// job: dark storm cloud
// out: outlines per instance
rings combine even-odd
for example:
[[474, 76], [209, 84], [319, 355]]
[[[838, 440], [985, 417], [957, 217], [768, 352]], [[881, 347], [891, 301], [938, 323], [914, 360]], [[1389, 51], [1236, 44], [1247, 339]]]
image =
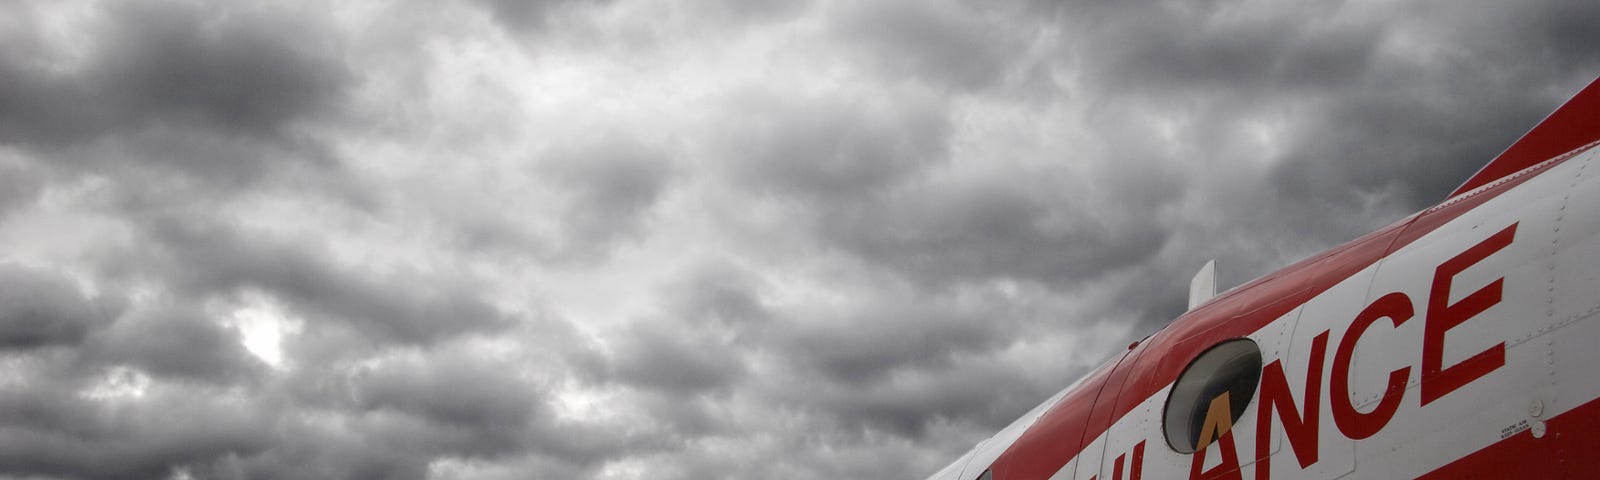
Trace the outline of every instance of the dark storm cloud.
[[565, 151], [554, 154], [553, 164], [545, 170], [553, 185], [568, 192], [568, 201], [562, 216], [563, 246], [558, 255], [578, 259], [596, 259], [609, 252], [615, 243], [636, 235], [648, 218], [648, 213], [671, 180], [672, 160], [659, 149], [644, 145], [632, 138], [610, 135], [589, 142], [571, 146]]
[[[351, 379], [355, 404], [361, 408], [397, 412], [427, 420], [437, 428], [466, 436], [451, 445], [450, 451], [485, 455], [510, 452], [522, 447], [524, 434], [543, 413], [544, 396], [514, 374], [497, 368], [495, 362], [466, 360], [462, 358], [441, 356], [420, 361], [411, 359], [395, 362], [373, 369], [354, 372]], [[453, 435], [432, 435], [443, 440]]]
[[652, 451], [680, 451], [691, 446], [693, 442], [720, 437], [749, 435], [751, 427], [730, 417], [728, 409], [733, 400], [728, 396], [715, 394], [700, 394], [686, 395], [678, 392], [664, 391], [642, 392], [636, 401], [639, 410], [656, 420], [656, 427], [662, 430]]
[[922, 283], [1008, 278], [1071, 285], [1140, 261], [1162, 246], [1165, 235], [1152, 225], [1109, 225], [1071, 205], [1072, 196], [1060, 194], [1060, 186], [1039, 181], [987, 180], [933, 181], [927, 172], [948, 161], [950, 124], [942, 105], [913, 95], [891, 106], [831, 99], [803, 103], [774, 100], [762, 95], [746, 95], [738, 104], [747, 112], [730, 133], [726, 151], [734, 182], [793, 203], [814, 221], [815, 236], [868, 262], [892, 268]]
[[555, 211], [555, 232], [538, 232], [525, 225], [545, 220], [532, 216], [546, 205], [534, 205], [502, 212], [494, 211], [451, 212], [453, 229], [463, 247], [475, 249], [492, 249], [508, 254], [556, 264], [591, 265], [606, 260], [615, 249], [637, 241], [648, 229], [656, 205], [675, 180], [675, 160], [665, 147], [645, 143], [631, 135], [610, 132], [584, 135], [578, 139], [565, 139], [531, 157], [527, 175], [559, 197], [549, 207]]
[[[1550, 1], [1463, 9], [1457, 4], [1429, 2], [1403, 7], [1416, 13], [1446, 9], [1455, 12], [1424, 24], [1407, 17], [1390, 21], [1362, 16], [1384, 14], [1328, 5], [1311, 12], [1291, 7], [1271, 7], [1250, 16], [1228, 15], [1229, 1], [1178, 6], [1150, 3], [1117, 10], [1098, 10], [1080, 20], [1096, 41], [1070, 48], [1086, 61], [1090, 77], [1111, 98], [1164, 101], [1173, 112], [1198, 113], [1219, 127], [1252, 111], [1292, 108], [1295, 129], [1280, 164], [1277, 185], [1282, 195], [1312, 197], [1346, 206], [1356, 204], [1359, 194], [1396, 194], [1410, 211], [1436, 202], [1591, 77], [1600, 57], [1586, 46], [1598, 40], [1594, 31], [1570, 27], [1581, 19], [1600, 19], [1597, 7], [1579, 2]], [[1194, 143], [1203, 145], [1218, 132], [1198, 125]], [[1431, 58], [1404, 51], [1413, 48], [1435, 52]]]
[[[890, 288], [857, 292], [863, 300], [831, 308], [780, 307], [763, 298], [771, 287], [760, 272], [747, 271], [724, 263], [713, 262], [685, 269], [681, 277], [659, 290], [667, 302], [666, 318], [651, 318], [632, 326], [611, 347], [613, 362], [609, 381], [645, 392], [631, 402], [691, 442], [674, 449], [687, 449], [694, 441], [743, 434], [751, 425], [732, 422], [718, 413], [757, 391], [761, 401], [804, 415], [816, 428], [802, 435], [835, 436], [854, 439], [884, 435], [904, 439], [925, 439], [934, 425], [959, 419], [989, 427], [1003, 425], [1050, 393], [1056, 385], [1040, 386], [1024, 380], [1027, 372], [991, 356], [1009, 346], [1007, 332], [1028, 331], [1057, 320], [1031, 306], [1010, 304], [1002, 295], [967, 295], [961, 302], [922, 297], [917, 292]], [[1056, 372], [1063, 383], [1082, 371], [1076, 370]]]
[[425, 478], [429, 463], [448, 454], [430, 449], [428, 444], [457, 432], [439, 430], [435, 426], [410, 417], [378, 415], [359, 415], [341, 412], [311, 412], [322, 414], [328, 421], [286, 421], [270, 427], [274, 437], [270, 448], [214, 456], [178, 466], [201, 478], [381, 478], [414, 479]]
[[96, 334], [85, 354], [97, 363], [131, 365], [151, 374], [222, 383], [231, 383], [261, 374], [265, 365], [243, 348], [239, 332], [194, 309], [173, 305], [159, 305], [130, 312], [104, 331]]
[[[1600, 55], [1580, 46], [1600, 41], [1600, 36], [1590, 32], [1587, 37], [1565, 34], [1528, 43], [1522, 36], [1488, 35], [1494, 39], [1512, 42], [1522, 48], [1502, 50], [1507, 45], [1481, 46], [1481, 51], [1459, 52], [1481, 57], [1447, 64], [1444, 69], [1424, 70], [1390, 60], [1379, 65], [1384, 68], [1366, 76], [1363, 85], [1384, 87], [1351, 89], [1326, 106], [1321, 117], [1308, 119], [1306, 131], [1299, 136], [1301, 149], [1289, 156], [1277, 174], [1284, 191], [1298, 191], [1322, 197], [1341, 198], [1341, 186], [1349, 192], [1395, 191], [1410, 209], [1418, 209], [1438, 201], [1563, 102], [1600, 70]], [[1547, 8], [1515, 9], [1507, 20], [1536, 32], [1560, 31], [1571, 18], [1600, 19], [1600, 8], [1591, 5], [1575, 6], [1564, 3]], [[1485, 38], [1458, 34], [1442, 39], [1449, 43], [1480, 44]]]
[[[230, 453], [247, 453], [265, 449], [270, 437], [267, 423], [252, 406], [215, 393], [203, 384], [224, 383], [259, 372], [260, 363], [246, 354], [229, 332], [195, 312], [178, 309], [124, 311], [121, 298], [88, 297], [66, 278], [9, 265], [0, 274], [0, 332], [5, 332], [6, 348], [54, 346], [58, 348], [6, 353], [8, 386], [0, 391], [0, 473], [91, 478], [159, 477], [170, 473], [171, 467]], [[106, 381], [114, 388], [146, 388], [142, 398], [124, 401], [102, 399]], [[172, 386], [142, 386], [141, 371], [180, 380]]]
[[649, 323], [631, 330], [615, 347], [618, 353], [614, 368], [617, 379], [628, 384], [682, 394], [727, 388], [744, 373], [744, 360], [729, 346], [708, 335], [692, 336], [681, 329]]
[[511, 324], [509, 316], [481, 298], [472, 282], [424, 271], [380, 273], [340, 265], [316, 245], [302, 245], [254, 232], [239, 230], [228, 224], [196, 217], [180, 218], [156, 218], [143, 226], [150, 241], [145, 252], [119, 261], [118, 268], [136, 272], [159, 272], [178, 290], [199, 295], [237, 295], [251, 288], [264, 290], [313, 319], [344, 325], [359, 331], [367, 340], [423, 344], [466, 333], [499, 330]]
[[781, 349], [782, 356], [819, 373], [830, 383], [854, 386], [862, 386], [883, 382], [886, 376], [899, 369], [933, 370], [948, 367], [953, 356], [991, 350], [1000, 340], [999, 328], [1009, 322], [997, 311], [971, 312], [949, 304], [900, 304], [853, 309], [838, 319], [804, 318], [799, 321], [774, 325], [771, 337], [763, 339], [765, 343]]
[[1443, 80], [1430, 88], [1456, 98], [1482, 98], [1482, 103], [1461, 102], [1441, 106], [1437, 100], [1409, 95], [1383, 94], [1356, 94], [1341, 98], [1341, 104], [1328, 109], [1328, 117], [1314, 120], [1299, 146], [1274, 173], [1277, 193], [1287, 196], [1307, 196], [1344, 204], [1357, 204], [1361, 195], [1390, 192], [1414, 210], [1437, 202], [1551, 110], [1560, 100], [1508, 94], [1486, 95], [1492, 85], [1463, 85], [1477, 82]]
[[792, 99], [779, 92], [745, 92], [729, 97], [729, 118], [723, 146], [735, 183], [805, 201], [852, 201], [887, 189], [946, 159], [949, 122], [941, 105], [931, 99], [912, 96], [895, 102], [847, 98]]
[[841, 431], [863, 434], [872, 433], [885, 433], [915, 440], [925, 440], [936, 423], [954, 418], [975, 419], [986, 425], [1004, 425], [1049, 394], [1026, 387], [1028, 381], [1012, 366], [1000, 364], [958, 365], [934, 376], [867, 386], [859, 390], [829, 391], [821, 395], [818, 404], [812, 405], [830, 414]]
[[716, 13], [729, 15], [737, 19], [761, 21], [791, 18], [800, 13], [806, 12], [815, 6], [816, 2], [812, 0], [712, 0], [707, 3], [707, 14], [711, 14], [710, 10], [716, 10]]
[[[1250, 16], [1228, 14], [1233, 2], [1197, 2], [1180, 5], [1137, 2], [1125, 8], [1110, 10], [1068, 21], [1090, 29], [1095, 42], [1064, 46], [1078, 52], [1091, 66], [1094, 77], [1112, 95], [1148, 95], [1182, 102], [1184, 95], [1223, 95], [1247, 97], [1260, 94], [1277, 95], [1338, 86], [1360, 78], [1384, 34], [1381, 25], [1368, 23], [1343, 25], [1325, 20], [1332, 12], [1301, 8], [1267, 8]], [[1074, 7], [1061, 7], [1070, 14]], [[1321, 10], [1334, 10], [1332, 4]]]
[[678, 313], [679, 319], [694, 325], [714, 324], [739, 332], [770, 321], [773, 314], [767, 304], [761, 299], [763, 292], [771, 288], [759, 274], [733, 265], [721, 262], [708, 262], [691, 268], [681, 280], [665, 287], [663, 295], [669, 303], [669, 309]]
[[[152, 377], [142, 380], [136, 370], [73, 367], [70, 361], [39, 359], [13, 374], [12, 384], [26, 387], [0, 392], [0, 471], [86, 478], [164, 477], [183, 470], [202, 478], [427, 478], [430, 465], [439, 460], [479, 461], [541, 457], [537, 471], [586, 476], [597, 461], [651, 448], [651, 439], [605, 426], [557, 420], [545, 406], [549, 396], [501, 362], [456, 345], [431, 351], [351, 363], [314, 365], [290, 374], [316, 376], [326, 385], [325, 399], [287, 398], [275, 393]], [[189, 343], [165, 355], [196, 355], [183, 351], [205, 346]], [[99, 393], [107, 380], [123, 393]], [[134, 359], [141, 366], [153, 364], [147, 359]]]
[[113, 298], [93, 298], [86, 294], [70, 279], [53, 272], [0, 263], [0, 350], [29, 349], [53, 345], [76, 346], [83, 343], [88, 334], [111, 323], [121, 310], [121, 302]]
[[[931, 295], [917, 290], [879, 291], [866, 287], [862, 303], [838, 306], [834, 312], [803, 306], [773, 312], [775, 320], [738, 345], [753, 352], [750, 357], [780, 359], [771, 370], [758, 371], [742, 390], [762, 392], [769, 401], [810, 415], [814, 435], [840, 435], [854, 442], [877, 436], [915, 442], [939, 442], [929, 435], [939, 426], [991, 431], [1004, 425], [1086, 370], [1086, 366], [1070, 363], [1035, 369], [1039, 364], [1006, 357], [1005, 353], [1033, 340], [1060, 348], [1062, 353], [1102, 350], [1104, 346], [1089, 338], [1063, 344], [1060, 339], [1044, 339], [1062, 324], [1076, 323], [1075, 319], [1059, 317], [1060, 312], [1005, 295], [944, 290]], [[1040, 375], [1053, 380], [1039, 383]]]
[[249, 455], [268, 449], [272, 428], [269, 419], [235, 402], [201, 392], [179, 390], [154, 392], [143, 398], [113, 403], [86, 398], [43, 381], [22, 389], [7, 389], [0, 393], [0, 416], [6, 428], [0, 428], [0, 471], [17, 474], [90, 479], [159, 478], [172, 474], [174, 467], [234, 455]]
[[[8, 203], [30, 199], [30, 191], [48, 191], [44, 186], [29, 188], [29, 177], [45, 177], [55, 186], [83, 178], [102, 178], [125, 194], [152, 197], [164, 196], [163, 202], [189, 202], [196, 196], [233, 196], [243, 184], [255, 183], [271, 174], [294, 169], [318, 171], [311, 181], [332, 183], [340, 163], [308, 128], [340, 111], [355, 76], [342, 64], [339, 41], [326, 23], [280, 7], [245, 7], [184, 2], [138, 1], [85, 6], [85, 19], [71, 25], [77, 35], [69, 38], [49, 28], [25, 28], [14, 31], [5, 40], [32, 47], [8, 49], [0, 59], [0, 143], [15, 147], [26, 175], [0, 182], [0, 215]], [[20, 2], [16, 14], [28, 25], [47, 24], [49, 5]]]
[[885, 2], [845, 2], [835, 23], [840, 38], [850, 50], [859, 50], [871, 66], [883, 69], [892, 74], [959, 90], [981, 89], [1004, 78], [1026, 46], [1023, 35], [1016, 24], [1006, 24], [1000, 12], [988, 11], [976, 4], [952, 5], [936, 2], [889, 1]]
[[45, 182], [41, 173], [35, 168], [25, 165], [14, 165], [6, 163], [0, 163], [0, 219], [4, 219], [10, 212], [33, 203], [44, 188]]
[[358, 380], [359, 403], [372, 408], [389, 408], [419, 416], [444, 425], [486, 430], [501, 426], [511, 427], [529, 420], [532, 406], [538, 399], [531, 391], [506, 382], [504, 378], [485, 377], [480, 372], [455, 368], [449, 365], [425, 365], [420, 372], [386, 370], [373, 373]]
[[67, 46], [47, 44], [30, 56], [8, 55], [0, 64], [0, 140], [47, 147], [93, 140], [107, 135], [173, 124], [266, 138], [282, 136], [290, 123], [322, 110], [337, 99], [348, 77], [330, 50], [329, 39], [312, 23], [262, 9], [231, 10], [218, 6], [168, 2], [128, 2], [105, 6], [106, 29], [88, 36], [88, 57], [75, 63], [58, 57]]
[[824, 216], [819, 234], [863, 259], [897, 269], [916, 281], [938, 283], [951, 280], [983, 281], [1010, 278], [1069, 286], [1142, 261], [1162, 246], [1166, 234], [1147, 224], [1121, 230], [1100, 223], [1097, 219], [1072, 209], [1063, 198], [1016, 184], [1005, 185], [976, 182], [972, 184], [914, 189], [854, 208], [842, 207]]
[[96, 91], [111, 93], [133, 117], [157, 118], [220, 125], [235, 131], [257, 134], [276, 134], [290, 122], [318, 110], [335, 99], [347, 76], [333, 54], [331, 40], [318, 34], [318, 26], [302, 20], [276, 15], [269, 11], [218, 11], [180, 4], [133, 4], [115, 7], [110, 11], [113, 25], [85, 80]]
[[[1188, 282], [1203, 264], [1190, 261], [1174, 266], [1155, 262], [1138, 267], [1132, 280], [1109, 296], [1100, 307], [1102, 312], [1109, 314], [1118, 312], [1130, 314], [1135, 325], [1134, 331], [1141, 337], [1162, 328], [1187, 310]], [[1257, 272], [1265, 268], [1282, 267], [1278, 265], [1243, 264], [1236, 258], [1229, 258], [1229, 263], [1224, 264], [1224, 273], [1218, 273], [1218, 290], [1221, 291], [1244, 282], [1236, 279], [1244, 273]], [[1187, 257], [1212, 259], [1215, 255], [1207, 253], [1193, 253]]]
[[[637, 319], [608, 345], [609, 355], [604, 366], [608, 381], [671, 398], [723, 393], [739, 384], [749, 372], [750, 341], [773, 315], [759, 296], [764, 284], [758, 275], [724, 263], [708, 262], [687, 268], [679, 277], [658, 289], [658, 295], [664, 303], [661, 315]], [[687, 423], [708, 424], [703, 408], [692, 406], [672, 410], [684, 415]], [[652, 397], [643, 397], [643, 402], [659, 410], [671, 403]]]
[[487, 8], [494, 18], [507, 28], [516, 31], [537, 31], [548, 27], [549, 17], [560, 10], [609, 4], [611, 0], [475, 0]]
[[[520, 385], [510, 388], [477, 382], [514, 381], [502, 370], [469, 372], [459, 380], [435, 376], [442, 370], [425, 366], [426, 372], [391, 371], [350, 378], [356, 388], [353, 409], [298, 407], [305, 415], [275, 425], [272, 448], [248, 455], [224, 456], [195, 466], [198, 471], [241, 472], [240, 478], [385, 478], [412, 479], [429, 478], [430, 467], [440, 461], [456, 461], [470, 464], [517, 462], [529, 457], [543, 459], [529, 474], [556, 473], [587, 476], [594, 458], [622, 455], [628, 450], [617, 447], [620, 434], [596, 436], [584, 430], [552, 425], [540, 406], [543, 395], [521, 396]], [[480, 406], [488, 412], [474, 411]]]

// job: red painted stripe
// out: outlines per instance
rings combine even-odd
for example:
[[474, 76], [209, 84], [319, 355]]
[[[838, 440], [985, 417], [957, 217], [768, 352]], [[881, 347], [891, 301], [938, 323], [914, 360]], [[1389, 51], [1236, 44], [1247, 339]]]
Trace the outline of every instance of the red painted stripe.
[[[1063, 458], [1069, 459], [1082, 449], [1085, 439], [1082, 433], [1092, 406], [1114, 364], [1123, 357], [1119, 357], [1092, 372], [1075, 389], [1068, 393], [1046, 414], [1040, 417], [1023, 435], [1032, 433], [1039, 436], [1035, 431], [1048, 432], [1054, 447], [1041, 453], [1048, 455], [1054, 452], [1073, 452]], [[1019, 439], [991, 465], [992, 478], [1047, 478], [1055, 473], [1067, 460], [1053, 466], [1048, 462], [1035, 461], [1036, 456], [1015, 455], [1011, 452], [1023, 441]]]
[[[993, 478], [1000, 480], [1048, 479], [1082, 451], [1085, 444], [1098, 437], [1138, 405], [1173, 382], [1190, 360], [1206, 349], [1226, 339], [1242, 337], [1256, 331], [1375, 262], [1472, 209], [1577, 154], [1578, 150], [1469, 196], [1458, 197], [1406, 219], [1251, 282], [1185, 314], [1129, 352], [1100, 367], [1029, 427], [992, 465]], [[1160, 354], [1143, 355], [1151, 350]]]
[[1543, 161], [1600, 139], [1600, 79], [1597, 79], [1581, 91], [1451, 193], [1452, 197], [1479, 187], [1532, 166]]
[[1591, 401], [1546, 421], [1546, 432], [1542, 438], [1535, 438], [1530, 430], [1521, 432], [1417, 478], [1424, 479], [1506, 478], [1552, 479], [1567, 478], [1594, 478], [1600, 471], [1600, 434], [1600, 399]]

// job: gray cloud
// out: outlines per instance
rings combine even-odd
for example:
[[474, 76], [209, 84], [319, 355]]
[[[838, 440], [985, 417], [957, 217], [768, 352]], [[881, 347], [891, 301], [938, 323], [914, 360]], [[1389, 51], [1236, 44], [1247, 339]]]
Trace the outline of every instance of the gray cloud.
[[1042, 192], [1029, 192], [1024, 186], [981, 184], [925, 189], [852, 210], [842, 208], [824, 218], [820, 233], [841, 247], [865, 259], [892, 267], [917, 280], [964, 280], [981, 281], [1003, 278], [1034, 280], [1066, 285], [1097, 277], [1109, 271], [1141, 262], [1162, 246], [1165, 234], [1146, 224], [1124, 231], [1106, 228], [1094, 218], [1063, 204], [1065, 199]]
[[668, 309], [678, 313], [678, 319], [700, 326], [715, 325], [727, 328], [735, 332], [744, 332], [752, 327], [767, 323], [772, 319], [771, 307], [762, 299], [763, 292], [772, 287], [756, 272], [750, 272], [735, 265], [712, 261], [689, 269], [677, 282], [664, 287], [664, 295], [670, 302]]
[[661, 316], [637, 319], [607, 347], [611, 353], [604, 368], [609, 381], [639, 389], [647, 395], [639, 400], [649, 409], [666, 409], [681, 413], [686, 422], [702, 426], [716, 422], [712, 419], [714, 406], [702, 403], [681, 404], [682, 399], [727, 393], [745, 380], [749, 373], [750, 342], [774, 315], [760, 297], [763, 286], [759, 276], [727, 264], [711, 262], [686, 269], [679, 278], [658, 289], [666, 304]]
[[1003, 319], [992, 318], [998, 312], [963, 312], [949, 304], [924, 306], [900, 305], [851, 311], [848, 317], [834, 320], [814, 319], [776, 325], [769, 342], [783, 349], [783, 356], [823, 375], [832, 383], [858, 387], [883, 382], [885, 376], [898, 369], [914, 367], [921, 370], [947, 368], [952, 356], [992, 349], [1000, 338], [996, 328], [1006, 324]]
[[174, 473], [174, 467], [215, 458], [261, 452], [268, 447], [271, 428], [269, 420], [255, 412], [239, 409], [237, 403], [184, 391], [154, 393], [143, 399], [116, 402], [89, 400], [42, 384], [26, 389], [10, 390], [0, 395], [6, 428], [0, 430], [0, 468], [11, 474], [92, 478], [161, 477]]
[[1032, 403], [1040, 401], [1039, 393], [1019, 386], [1025, 383], [1020, 374], [1008, 366], [991, 364], [955, 368], [941, 373], [937, 379], [922, 379], [898, 385], [872, 386], [859, 391], [847, 392], [834, 391], [820, 399], [819, 406], [837, 418], [839, 429], [868, 437], [874, 433], [882, 432], [914, 439], [925, 439], [930, 433], [930, 428], [941, 420], [957, 417], [976, 416], [988, 422], [1005, 423], [1019, 415]]
[[340, 424], [297, 423], [278, 427], [282, 441], [273, 448], [250, 455], [221, 455], [208, 462], [196, 462], [185, 466], [194, 474], [214, 474], [220, 477], [249, 478], [261, 477], [280, 478], [425, 478], [428, 462], [439, 454], [420, 449], [416, 443], [429, 438], [427, 425], [389, 417], [359, 418]]
[[122, 303], [113, 298], [91, 298], [68, 278], [54, 273], [8, 264], [0, 264], [0, 349], [29, 349], [54, 345], [73, 346], [80, 345], [91, 332], [110, 324], [120, 311]]
[[729, 115], [724, 147], [733, 181], [756, 190], [797, 197], [802, 201], [850, 201], [881, 192], [916, 175], [920, 171], [944, 160], [949, 123], [940, 105], [927, 98], [910, 98], [906, 102], [878, 103], [868, 99], [841, 98], [789, 99], [776, 92], [745, 92], [728, 98], [728, 107], [739, 113]]
[[132, 365], [152, 374], [225, 383], [230, 383], [260, 374], [265, 365], [245, 350], [236, 329], [222, 325], [202, 312], [176, 306], [164, 305], [133, 311], [102, 332], [96, 334], [85, 354], [99, 363]]
[[[278, 133], [289, 122], [324, 108], [326, 103], [334, 101], [347, 75], [337, 63], [332, 40], [319, 35], [315, 24], [268, 11], [221, 12], [168, 3], [136, 4], [114, 7], [110, 12], [113, 24], [85, 80], [92, 90], [114, 94], [114, 102], [136, 116], [221, 125], [236, 131], [254, 133]], [[114, 118], [128, 114], [107, 113]]]
[[587, 4], [604, 5], [611, 0], [534, 0], [528, 1], [506, 0], [482, 0], [478, 2], [484, 5], [495, 19], [513, 31], [541, 30], [548, 27], [549, 18], [553, 13]]
[[[1359, 195], [1391, 191], [1408, 207], [1419, 209], [1443, 198], [1466, 178], [1556, 107], [1571, 91], [1551, 95], [1546, 88], [1519, 88], [1513, 92], [1490, 93], [1507, 89], [1503, 83], [1478, 75], [1442, 76], [1423, 80], [1427, 84], [1409, 84], [1396, 91], [1358, 92], [1348, 95], [1326, 110], [1326, 116], [1309, 121], [1300, 150], [1290, 155], [1276, 172], [1280, 194], [1312, 196], [1349, 204], [1357, 203]], [[1478, 102], [1440, 105], [1439, 97], [1484, 99]], [[1332, 158], [1344, 159], [1338, 163], [1323, 161]]]
[[470, 281], [422, 272], [375, 274], [337, 265], [314, 245], [298, 245], [218, 223], [210, 223], [194, 218], [157, 218], [146, 224], [150, 241], [147, 253], [121, 260], [118, 268], [138, 272], [158, 272], [182, 291], [203, 295], [235, 295], [250, 289], [263, 289], [313, 318], [352, 328], [371, 340], [382, 342], [425, 343], [468, 332], [501, 329], [511, 324], [506, 314], [479, 297]]
[[1147, 95], [1176, 100], [1192, 95], [1279, 95], [1297, 91], [1273, 87], [1289, 86], [1307, 89], [1338, 87], [1360, 79], [1384, 37], [1383, 25], [1368, 23], [1345, 24], [1319, 21], [1331, 14], [1332, 7], [1272, 7], [1248, 16], [1229, 16], [1226, 11], [1234, 2], [1203, 2], [1177, 7], [1144, 2], [1124, 8], [1102, 10], [1075, 20], [1074, 25], [1089, 28], [1096, 42], [1067, 45], [1092, 63], [1096, 82], [1116, 85], [1108, 93]]
[[660, 389], [679, 394], [688, 394], [701, 391], [727, 388], [744, 373], [743, 360], [734, 350], [706, 336], [690, 337], [680, 332], [664, 329], [659, 326], [645, 325], [632, 330], [632, 335], [624, 338], [616, 348], [620, 352], [614, 368], [618, 380], [631, 385]]
[[563, 246], [558, 254], [562, 257], [591, 260], [602, 256], [618, 242], [638, 234], [650, 211], [671, 179], [671, 159], [662, 152], [625, 137], [607, 136], [554, 155], [553, 164], [547, 170], [551, 183], [569, 190], [569, 200], [561, 216], [564, 233]]
[[0, 219], [2, 219], [14, 210], [25, 206], [36, 200], [44, 187], [44, 180], [37, 169], [26, 166], [22, 166], [0, 163]]
[[1017, 67], [1016, 61], [1026, 48], [1026, 27], [1020, 31], [1014, 23], [1008, 24], [1003, 10], [987, 11], [981, 7], [891, 1], [887, 2], [847, 3], [840, 8], [839, 18], [834, 23], [839, 30], [839, 38], [849, 50], [860, 50], [870, 66], [883, 69], [891, 74], [959, 90], [981, 89], [1004, 79], [1009, 70]]
[[350, 379], [354, 386], [355, 405], [364, 409], [397, 412], [424, 419], [438, 429], [452, 432], [457, 435], [436, 435], [435, 438], [461, 437], [450, 444], [450, 451], [488, 455], [511, 452], [522, 446], [524, 433], [544, 414], [544, 396], [512, 373], [497, 369], [495, 363], [446, 357], [421, 361], [401, 361], [374, 369], [353, 372]]
[[[0, 90], [0, 130], [5, 140], [43, 146], [55, 146], [95, 139], [104, 135], [178, 123], [188, 128], [219, 129], [224, 133], [269, 137], [282, 136], [290, 123], [322, 110], [335, 100], [349, 77], [330, 50], [332, 40], [317, 33], [317, 26], [291, 16], [263, 10], [228, 11], [221, 8], [165, 2], [133, 2], [105, 7], [106, 28], [89, 37], [88, 57], [76, 66], [59, 56], [67, 55], [58, 44], [32, 52], [33, 56], [7, 56], [0, 64], [0, 77], [6, 80]], [[53, 67], [61, 62], [70, 65], [64, 69]]]

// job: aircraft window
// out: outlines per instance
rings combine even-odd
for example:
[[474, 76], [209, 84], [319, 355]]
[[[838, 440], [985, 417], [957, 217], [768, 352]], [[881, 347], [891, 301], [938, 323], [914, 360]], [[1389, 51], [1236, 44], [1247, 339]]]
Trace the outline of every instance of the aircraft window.
[[[1203, 352], [1187, 366], [1173, 386], [1165, 407], [1163, 426], [1168, 445], [1180, 453], [1194, 453], [1204, 443], [1208, 443], [1236, 424], [1253, 397], [1261, 375], [1262, 359], [1259, 347], [1252, 340], [1240, 338], [1223, 342]], [[1220, 418], [1224, 411], [1228, 418]]]
[[986, 470], [975, 480], [992, 480], [992, 474], [990, 470]]

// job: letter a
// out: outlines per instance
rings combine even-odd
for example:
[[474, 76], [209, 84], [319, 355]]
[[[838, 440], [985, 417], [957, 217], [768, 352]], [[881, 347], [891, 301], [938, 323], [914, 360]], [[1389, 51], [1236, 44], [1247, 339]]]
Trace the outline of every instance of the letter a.
[[[1197, 480], [1241, 479], [1236, 446], [1231, 433], [1232, 424], [1230, 394], [1224, 391], [1210, 403], [1201, 431], [1199, 441], [1192, 462], [1190, 479]], [[1204, 470], [1206, 452], [1214, 438], [1221, 447], [1220, 456], [1222, 462], [1211, 470]]]

